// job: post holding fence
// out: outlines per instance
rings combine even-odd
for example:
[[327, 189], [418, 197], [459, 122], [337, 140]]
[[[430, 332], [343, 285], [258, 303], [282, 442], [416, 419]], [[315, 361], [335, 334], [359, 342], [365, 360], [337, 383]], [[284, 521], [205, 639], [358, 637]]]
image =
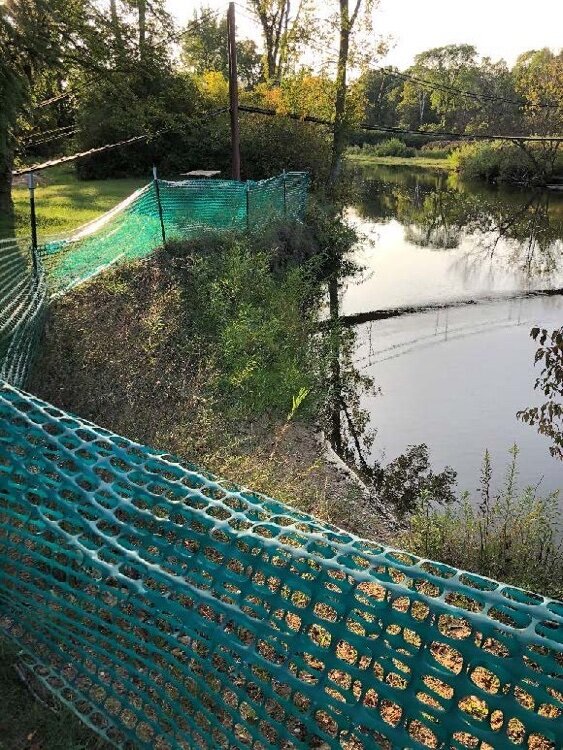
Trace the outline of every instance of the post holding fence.
[[246, 215], [247, 231], [250, 231], [250, 185], [248, 180], [245, 185], [246, 203]]
[[31, 248], [33, 268], [34, 274], [37, 275], [39, 271], [38, 254], [37, 226], [35, 204], [35, 197], [34, 193], [36, 185], [34, 172], [29, 172], [27, 175], [27, 182], [29, 191], [30, 209], [31, 241]]
[[286, 177], [286, 172], [284, 168], [283, 173], [283, 201], [284, 213], [284, 217], [287, 217], [287, 198]]
[[153, 164], [153, 178], [158, 208], [159, 217], [160, 221], [163, 246], [166, 247], [166, 238], [165, 229], [162, 206], [161, 201], [160, 191], [157, 173], [157, 167]]

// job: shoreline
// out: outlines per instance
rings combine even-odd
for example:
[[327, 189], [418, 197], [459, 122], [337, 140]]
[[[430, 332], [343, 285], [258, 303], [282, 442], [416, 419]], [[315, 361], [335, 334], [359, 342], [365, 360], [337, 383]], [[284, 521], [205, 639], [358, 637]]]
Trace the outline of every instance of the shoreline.
[[448, 172], [453, 172], [455, 171], [451, 165], [448, 158], [443, 158], [435, 159], [422, 156], [406, 157], [398, 157], [392, 156], [382, 157], [369, 154], [365, 154], [354, 152], [345, 154], [345, 160], [352, 163], [364, 166], [385, 166], [406, 167], [431, 171]]

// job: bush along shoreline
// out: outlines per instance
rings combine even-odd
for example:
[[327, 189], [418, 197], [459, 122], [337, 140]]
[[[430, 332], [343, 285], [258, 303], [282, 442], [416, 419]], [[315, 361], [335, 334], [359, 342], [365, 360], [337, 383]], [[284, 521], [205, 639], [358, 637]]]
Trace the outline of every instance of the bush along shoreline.
[[520, 187], [544, 187], [553, 182], [560, 182], [563, 177], [563, 152], [556, 143], [547, 142], [543, 144], [531, 143], [489, 142], [434, 141], [417, 148], [411, 147], [397, 137], [374, 144], [353, 145], [348, 148], [347, 157], [353, 162], [367, 165], [372, 164], [392, 165], [433, 170], [441, 169], [457, 173], [461, 179], [471, 182], [486, 182], [490, 184], [502, 184]]
[[451, 167], [464, 179], [509, 184], [525, 187], [544, 186], [559, 176], [563, 176], [563, 153], [557, 148], [558, 144], [516, 144], [503, 142], [466, 144], [454, 150], [449, 159]]

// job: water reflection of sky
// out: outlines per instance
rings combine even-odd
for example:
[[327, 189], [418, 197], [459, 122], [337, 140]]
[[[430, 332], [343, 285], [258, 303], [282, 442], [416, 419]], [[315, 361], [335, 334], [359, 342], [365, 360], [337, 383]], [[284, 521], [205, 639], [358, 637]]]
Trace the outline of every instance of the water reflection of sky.
[[502, 479], [510, 446], [515, 442], [520, 446], [520, 484], [539, 484], [544, 492], [563, 488], [563, 465], [548, 454], [549, 441], [516, 419], [516, 412], [539, 401], [533, 387], [537, 374], [532, 363], [536, 345], [528, 335], [533, 325], [554, 329], [563, 323], [563, 296], [503, 299], [502, 295], [514, 296], [515, 291], [563, 288], [563, 198], [545, 193], [510, 192], [457, 185], [446, 177], [408, 170], [369, 171], [354, 206], [349, 207], [349, 219], [363, 235], [353, 259], [364, 270], [342, 282], [341, 315], [382, 309], [499, 296], [500, 301], [436, 310], [358, 326], [354, 364], [381, 388], [381, 396], [364, 396], [362, 402], [378, 432], [371, 454], [376, 460], [390, 461], [412, 444], [427, 443], [436, 470], [448, 464], [458, 471], [460, 489], [474, 490], [478, 483], [483, 453], [487, 447], [493, 456], [497, 485]]
[[[515, 252], [512, 243], [506, 240], [499, 241], [492, 259], [481, 238], [474, 235], [464, 235], [456, 248], [441, 250], [415, 245], [405, 237], [406, 229], [396, 218], [379, 223], [359, 218], [356, 210], [352, 209], [348, 213], [351, 221], [361, 232], [362, 241], [354, 255], [355, 262], [363, 269], [359, 277], [346, 283], [341, 312], [345, 315], [384, 308], [472, 298], [517, 290], [563, 288], [563, 263], [557, 273], [529, 275], [526, 269], [510, 262]], [[563, 253], [563, 243], [559, 244], [558, 253]]]
[[379, 460], [396, 458], [410, 444], [427, 443], [434, 465], [439, 468], [449, 464], [459, 472], [459, 489], [473, 490], [477, 485], [484, 449], [491, 451], [497, 481], [501, 480], [510, 446], [516, 441], [521, 451], [520, 480], [522, 485], [540, 483], [545, 492], [563, 488], [563, 465], [549, 455], [549, 440], [516, 419], [516, 411], [538, 402], [539, 395], [533, 390], [536, 373], [532, 364], [536, 346], [529, 336], [530, 328], [538, 323], [555, 329], [563, 319], [563, 297], [523, 299], [422, 313], [359, 326], [355, 363], [362, 372], [371, 376], [381, 389], [381, 396], [366, 396], [361, 403], [369, 412], [378, 431], [371, 455]]

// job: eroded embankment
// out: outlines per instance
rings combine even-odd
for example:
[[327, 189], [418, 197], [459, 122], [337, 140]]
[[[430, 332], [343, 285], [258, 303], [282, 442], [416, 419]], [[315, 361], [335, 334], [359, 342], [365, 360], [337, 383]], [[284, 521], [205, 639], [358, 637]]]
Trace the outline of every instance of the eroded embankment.
[[320, 436], [317, 419], [324, 391], [324, 351], [315, 333], [316, 307], [310, 281], [297, 265], [272, 271], [271, 256], [232, 239], [215, 241], [206, 253], [202, 245], [177, 247], [98, 277], [52, 303], [40, 356], [28, 389], [49, 402], [141, 443], [166, 450], [223, 477], [275, 497], [366, 537], [390, 538], [389, 512], [378, 513], [362, 485], [329, 452]]

